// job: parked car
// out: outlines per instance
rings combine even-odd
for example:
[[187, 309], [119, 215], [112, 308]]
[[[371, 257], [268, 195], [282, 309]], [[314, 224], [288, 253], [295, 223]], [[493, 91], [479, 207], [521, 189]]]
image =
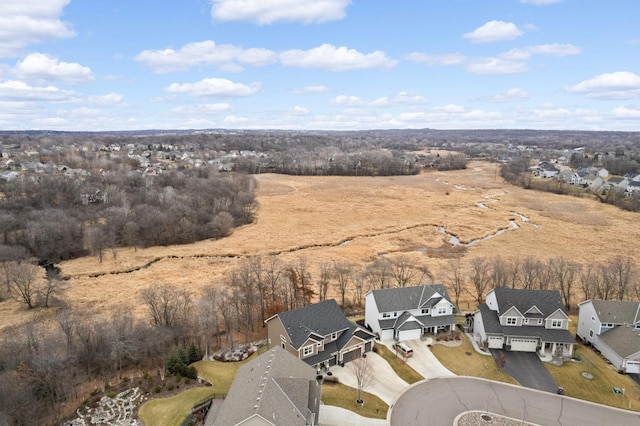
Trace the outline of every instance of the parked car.
[[413, 349], [411, 348], [407, 345], [401, 342], [396, 342], [398, 343], [394, 343], [393, 347], [396, 351], [398, 353], [402, 354], [405, 358], [407, 357], [411, 357], [413, 354]]

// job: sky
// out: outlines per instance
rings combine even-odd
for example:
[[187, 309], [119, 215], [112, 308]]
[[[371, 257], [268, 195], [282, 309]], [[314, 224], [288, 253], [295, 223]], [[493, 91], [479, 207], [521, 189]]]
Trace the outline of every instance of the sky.
[[92, 131], [164, 129], [246, 129], [347, 130], [421, 128], [446, 129], [543, 129], [640, 131], [640, 0], [93, 0], [0, 0], [0, 130], [37, 130]]

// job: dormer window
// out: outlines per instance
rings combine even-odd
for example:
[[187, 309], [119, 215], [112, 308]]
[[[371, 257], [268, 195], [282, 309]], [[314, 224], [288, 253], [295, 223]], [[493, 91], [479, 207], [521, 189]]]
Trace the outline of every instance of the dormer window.
[[430, 310], [429, 308], [423, 308], [421, 311], [422, 314], [429, 314]]
[[551, 328], [562, 328], [562, 320], [557, 319], [553, 319], [551, 322]]
[[392, 315], [388, 312], [384, 312], [383, 314], [382, 312], [382, 318], [390, 318], [391, 316]]
[[507, 317], [506, 320], [506, 325], [516, 325], [517, 323], [517, 318], [515, 317]]
[[337, 339], [337, 337], [338, 333], [336, 332], [335, 332], [331, 334], [331, 341], [333, 341]]

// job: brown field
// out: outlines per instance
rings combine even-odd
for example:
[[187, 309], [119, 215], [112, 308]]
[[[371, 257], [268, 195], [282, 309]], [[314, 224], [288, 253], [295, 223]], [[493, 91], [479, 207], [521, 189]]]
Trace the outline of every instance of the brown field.
[[[447, 259], [455, 254], [445, 235], [437, 230], [441, 226], [464, 242], [484, 237], [503, 229], [507, 231], [465, 250], [462, 260], [465, 269], [474, 257], [524, 257], [530, 255], [543, 259], [563, 256], [582, 263], [605, 260], [617, 254], [629, 254], [637, 251], [640, 232], [639, 216], [592, 200], [524, 190], [504, 183], [500, 178], [495, 163], [471, 162], [467, 170], [448, 172], [426, 172], [416, 176], [386, 177], [308, 177], [265, 174], [257, 176], [259, 209], [256, 223], [237, 229], [228, 239], [203, 241], [191, 245], [118, 250], [115, 259], [109, 252], [101, 264], [96, 257], [87, 257], [59, 264], [64, 275], [70, 277], [67, 299], [71, 306], [98, 313], [107, 312], [118, 305], [137, 306], [134, 311], [141, 315], [145, 313], [139, 302], [139, 290], [155, 283], [164, 282], [188, 287], [196, 294], [203, 285], [214, 283], [224, 284], [226, 272], [250, 255], [276, 255], [284, 262], [292, 262], [303, 256], [311, 268], [313, 278], [314, 268], [323, 260], [349, 262], [359, 267], [383, 254], [393, 255], [403, 253], [429, 268], [437, 282], [447, 283], [445, 271]], [[24, 322], [28, 317], [52, 315], [41, 310], [28, 312], [16, 302], [0, 302], [1, 328]], [[473, 303], [466, 303], [461, 309], [474, 308]], [[520, 227], [512, 228], [509, 220], [514, 220]], [[526, 222], [513, 213], [526, 216]]]

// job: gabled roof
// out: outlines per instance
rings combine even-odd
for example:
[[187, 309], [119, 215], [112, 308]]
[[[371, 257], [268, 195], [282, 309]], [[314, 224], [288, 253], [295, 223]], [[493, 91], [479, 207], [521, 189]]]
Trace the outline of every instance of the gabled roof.
[[[319, 342], [318, 336], [327, 336], [333, 333], [343, 332], [336, 341], [338, 350], [342, 349], [348, 342], [354, 334], [366, 340], [373, 339], [374, 336], [354, 323], [348, 320], [334, 299], [330, 299], [319, 303], [280, 313], [276, 315], [281, 321], [289, 337], [294, 348], [298, 349], [310, 338]], [[266, 321], [272, 320], [273, 316]], [[368, 335], [368, 339], [364, 337]], [[327, 352], [325, 344], [325, 352]]]
[[275, 424], [300, 425], [306, 425], [310, 406], [317, 413], [318, 407], [315, 401], [320, 399], [320, 388], [315, 379], [315, 369], [279, 347], [274, 347], [246, 364], [240, 367], [237, 373], [227, 396], [215, 419], [207, 418], [206, 425], [235, 425], [253, 416], [259, 416]]
[[[444, 297], [450, 304], [451, 301], [443, 284], [434, 284], [432, 285], [427, 285], [408, 287], [377, 289], [370, 292], [373, 296], [379, 312], [386, 312], [401, 311], [424, 308], [431, 308], [440, 301]], [[431, 300], [434, 295], [437, 299]]]
[[333, 333], [343, 331], [354, 327], [356, 325], [347, 320], [334, 298], [314, 304], [277, 314], [289, 336], [292, 344], [295, 348], [299, 348], [309, 338], [314, 335], [323, 337]]
[[640, 352], [640, 337], [638, 333], [632, 326], [620, 325], [600, 335], [601, 340], [617, 353], [621, 357], [626, 358], [636, 353]]
[[640, 320], [639, 310], [640, 306], [640, 302], [604, 300], [591, 300], [592, 304], [600, 322], [605, 323], [621, 324], [625, 323], [630, 324], [634, 324]]
[[566, 315], [566, 311], [563, 304], [559, 291], [555, 290], [532, 290], [514, 289], [507, 287], [501, 287], [492, 290], [495, 294], [498, 306], [499, 314], [505, 312], [512, 307], [516, 307], [521, 312], [526, 312], [535, 305], [541, 312], [545, 318], [559, 309]]

